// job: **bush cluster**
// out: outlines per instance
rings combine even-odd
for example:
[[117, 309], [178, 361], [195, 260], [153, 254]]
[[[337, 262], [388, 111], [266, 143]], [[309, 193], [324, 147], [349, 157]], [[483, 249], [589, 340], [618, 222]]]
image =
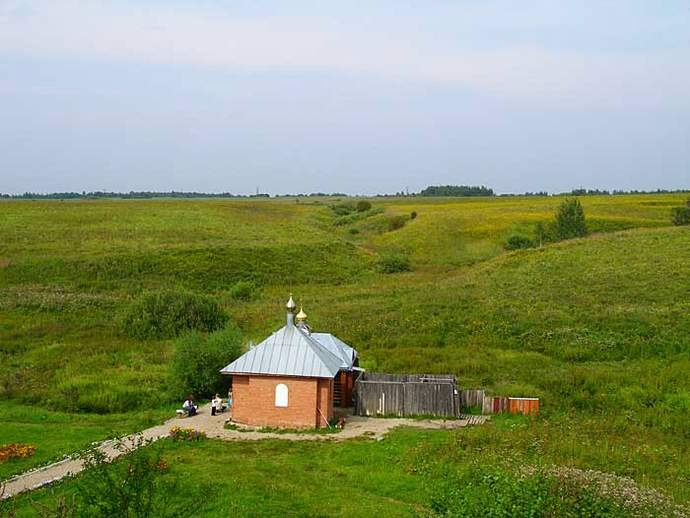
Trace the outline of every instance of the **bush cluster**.
[[533, 239], [529, 237], [519, 233], [511, 235], [504, 246], [508, 250], [514, 250], [531, 248], [536, 246], [541, 247], [543, 243], [557, 241], [586, 236], [588, 232], [584, 211], [581, 204], [577, 198], [566, 198], [559, 206], [556, 211], [554, 220], [548, 224], [541, 221], [537, 222], [534, 228], [534, 234]]
[[380, 272], [388, 274], [409, 271], [411, 271], [411, 263], [408, 255], [400, 253], [391, 254], [381, 257], [378, 263], [378, 268]]
[[524, 235], [520, 234], [514, 234], [508, 238], [505, 247], [508, 250], [512, 250], [525, 249], [530, 248], [534, 246], [534, 242], [528, 237]]
[[211, 397], [217, 393], [227, 393], [229, 381], [220, 374], [219, 370], [237, 358], [243, 353], [241, 332], [233, 323], [224, 329], [206, 336], [196, 331], [191, 332], [174, 341], [171, 368], [171, 373], [173, 377], [173, 385], [181, 398], [190, 393], [198, 397]]
[[391, 218], [388, 223], [388, 231], [394, 231], [403, 228], [407, 222], [409, 217], [406, 215], [396, 215]]
[[335, 204], [330, 206], [331, 210], [338, 216], [345, 216], [355, 212], [356, 208], [353, 203], [341, 203]]
[[373, 207], [372, 206], [370, 202], [365, 200], [361, 200], [356, 204], [355, 209], [358, 212], [364, 212], [369, 210]]
[[74, 501], [70, 504], [59, 504], [64, 512], [57, 516], [86, 516], [95, 518], [102, 517], [123, 517], [180, 516], [180, 509], [171, 508], [166, 496], [177, 491], [174, 481], [160, 476], [169, 470], [169, 465], [162, 457], [162, 447], [150, 445], [140, 437], [131, 444], [121, 441], [116, 441], [113, 447], [126, 455], [111, 463], [103, 452], [95, 447], [88, 450], [80, 456], [86, 468], [80, 479]]
[[372, 207], [372, 205], [369, 201], [365, 200], [359, 200], [356, 204], [351, 202], [340, 203], [332, 205], [331, 204], [331, 208], [336, 215], [341, 216], [345, 216], [356, 212], [360, 213], [369, 211]]
[[690, 199], [688, 199], [685, 206], [677, 207], [672, 208], [672, 223], [677, 226], [684, 225], [690, 225]]
[[352, 224], [372, 217], [385, 211], [384, 207], [378, 207], [374, 208], [370, 202], [366, 200], [360, 200], [355, 204], [350, 202], [346, 203], [341, 203], [336, 205], [332, 205], [331, 208], [337, 217], [335, 219], [333, 223], [336, 226], [343, 226]]
[[123, 329], [130, 337], [140, 339], [162, 339], [175, 337], [188, 330], [195, 330], [210, 332], [222, 328], [228, 318], [216, 300], [209, 296], [196, 294], [188, 291], [178, 291], [168, 290], [164, 291], [145, 293], [129, 307], [123, 320]]

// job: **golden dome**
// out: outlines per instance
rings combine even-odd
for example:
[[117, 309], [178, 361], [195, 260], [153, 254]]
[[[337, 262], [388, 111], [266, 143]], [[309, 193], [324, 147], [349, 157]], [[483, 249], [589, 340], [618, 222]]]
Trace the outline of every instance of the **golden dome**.
[[307, 319], [307, 315], [303, 310], [301, 306], [300, 309], [300, 310], [296, 317], [298, 321], [303, 321]]
[[291, 313], [296, 308], [296, 304], [293, 299], [292, 296], [292, 294], [290, 294], [290, 297], [286, 305], [286, 307]]

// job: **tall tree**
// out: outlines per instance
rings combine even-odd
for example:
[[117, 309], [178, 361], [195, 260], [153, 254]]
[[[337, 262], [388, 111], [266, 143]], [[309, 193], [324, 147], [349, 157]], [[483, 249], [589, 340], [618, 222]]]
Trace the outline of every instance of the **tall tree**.
[[561, 204], [556, 212], [555, 229], [555, 233], [556, 239], [561, 240], [584, 236], [587, 234], [587, 230], [584, 211], [580, 202], [577, 198], [566, 198]]

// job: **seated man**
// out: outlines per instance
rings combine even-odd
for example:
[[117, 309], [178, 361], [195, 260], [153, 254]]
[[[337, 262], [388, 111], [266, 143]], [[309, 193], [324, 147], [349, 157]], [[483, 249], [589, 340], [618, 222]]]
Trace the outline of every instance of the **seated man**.
[[189, 395], [183, 404], [183, 410], [185, 410], [190, 417], [196, 415], [198, 407], [194, 404], [193, 400], [193, 396]]

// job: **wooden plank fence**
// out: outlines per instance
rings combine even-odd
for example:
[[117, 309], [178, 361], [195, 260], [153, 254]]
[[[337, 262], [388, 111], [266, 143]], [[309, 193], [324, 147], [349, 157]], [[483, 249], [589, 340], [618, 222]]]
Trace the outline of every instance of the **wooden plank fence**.
[[459, 415], [459, 409], [457, 403], [457, 390], [455, 385], [447, 382], [410, 382], [403, 384], [404, 389], [403, 396], [403, 414], [407, 416], [412, 415], [430, 415], [455, 416]]
[[462, 411], [472, 408], [481, 409], [481, 413], [486, 415], [507, 412], [529, 415], [539, 413], [539, 398], [523, 398], [499, 396], [488, 396], [483, 389], [468, 389], [459, 391], [455, 377], [451, 375], [403, 375], [376, 373], [362, 373], [355, 384], [356, 413], [363, 416], [378, 415], [396, 416], [431, 415], [459, 417]]
[[472, 407], [477, 407], [482, 408], [484, 404], [485, 398], [485, 391], [480, 389], [475, 389], [471, 390], [462, 390], [460, 396], [461, 394], [461, 405], [464, 409], [468, 409]]
[[526, 415], [537, 414], [539, 411], [539, 398], [525, 398], [498, 396], [490, 396], [486, 395], [484, 390], [478, 389], [468, 389], [460, 392], [460, 396], [461, 408], [465, 410], [473, 407], [482, 409], [482, 414], [496, 414], [505, 412], [516, 413], [521, 413]]
[[509, 397], [508, 400], [508, 411], [511, 413], [521, 413], [525, 415], [537, 414], [539, 411], [539, 398], [517, 398]]
[[459, 416], [460, 402], [455, 377], [448, 375], [396, 375], [373, 373], [364, 373], [357, 381], [355, 386], [356, 402], [356, 414], [361, 415], [390, 415], [399, 416], [424, 415], [434, 415], [455, 417]]

